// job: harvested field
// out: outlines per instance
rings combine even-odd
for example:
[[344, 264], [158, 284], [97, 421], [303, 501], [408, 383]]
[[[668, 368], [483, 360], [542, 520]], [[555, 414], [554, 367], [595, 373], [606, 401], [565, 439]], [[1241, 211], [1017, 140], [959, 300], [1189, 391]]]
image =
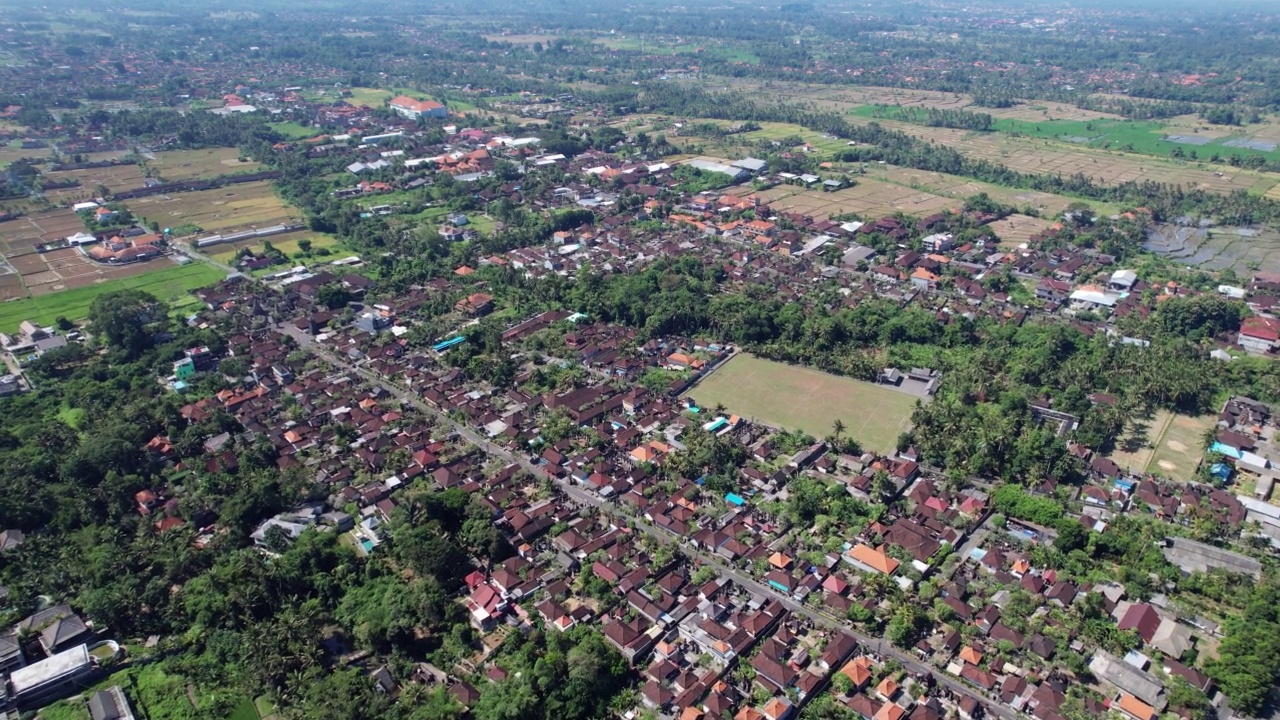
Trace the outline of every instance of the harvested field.
[[32, 214], [0, 224], [0, 254], [7, 257], [28, 252], [40, 244], [70, 236], [84, 230], [84, 222], [71, 209], [57, 209]]
[[198, 225], [204, 232], [218, 232], [269, 226], [284, 223], [298, 218], [299, 214], [287, 205], [275, 192], [269, 181], [259, 181], [201, 191], [151, 196], [130, 201], [129, 208], [137, 216], [148, 222], [155, 221], [163, 227], [175, 227], [191, 224]]
[[157, 258], [147, 262], [118, 266], [112, 266], [99, 264], [82, 255], [76, 249], [66, 248], [42, 254], [33, 253], [10, 258], [10, 262], [21, 275], [22, 282], [32, 297], [90, 285], [109, 279], [138, 275], [172, 266], [172, 262], [165, 258]]
[[725, 84], [739, 91], [767, 94], [769, 98], [796, 102], [815, 103], [822, 109], [847, 110], [866, 105], [894, 105], [940, 109], [962, 109], [989, 114], [999, 119], [1030, 120], [1088, 120], [1120, 117], [1115, 115], [1080, 109], [1070, 104], [1042, 101], [1031, 103], [1020, 103], [1010, 108], [994, 109], [974, 105], [972, 95], [936, 91], [868, 86], [856, 87], [774, 81], [762, 82], [755, 80], [716, 77], [716, 85]]
[[41, 296], [97, 284], [107, 280], [134, 276], [172, 267], [170, 259], [158, 258], [147, 262], [122, 266], [102, 265], [90, 260], [75, 248], [62, 248], [43, 253], [35, 251], [38, 245], [70, 236], [84, 229], [81, 219], [70, 209], [60, 209], [23, 217], [0, 225], [0, 254], [5, 262], [0, 265], [0, 300]]
[[[1017, 171], [1036, 174], [1070, 176], [1078, 173], [1099, 184], [1114, 185], [1129, 181], [1150, 181], [1221, 193], [1245, 190], [1257, 191], [1275, 186], [1280, 180], [1280, 175], [1253, 172], [1231, 167], [1177, 162], [1170, 160], [1083, 148], [1048, 140], [1007, 136], [997, 133], [981, 133], [945, 128], [931, 128], [880, 119], [881, 124], [931, 142], [950, 147], [969, 157], [1000, 164]], [[850, 122], [872, 122], [866, 119], [850, 116]]]
[[483, 35], [485, 40], [496, 43], [508, 43], [519, 46], [531, 46], [537, 43], [542, 43], [544, 46], [553, 43], [558, 37], [554, 35], [525, 34], [519, 35], [497, 34]]
[[0, 274], [0, 302], [21, 298], [26, 296], [26, 291], [21, 282], [20, 276], [14, 273], [8, 272], [4, 274]]
[[[846, 118], [851, 123], [877, 123], [933, 143], [950, 147], [969, 157], [1003, 165], [1017, 171], [1033, 174], [1070, 176], [1078, 173], [1099, 184], [1114, 185], [1130, 181], [1150, 181], [1221, 193], [1243, 190], [1280, 197], [1280, 174], [1255, 172], [1229, 166], [1187, 162], [1083, 147], [1053, 140], [1011, 136], [1000, 133], [982, 133], [946, 128], [933, 128], [887, 120], [878, 120], [850, 115]], [[723, 141], [728, 149], [743, 151], [732, 146], [735, 140], [774, 140], [793, 136], [809, 146], [812, 151], [830, 156], [847, 148], [847, 141], [808, 130], [794, 124], [763, 122], [760, 130], [728, 137]], [[680, 147], [682, 142], [705, 146], [707, 139], [674, 137], [669, 140]], [[729, 125], [727, 121], [698, 121]]]
[[52, 150], [46, 148], [24, 149], [12, 144], [12, 146], [0, 145], [0, 168], [6, 167], [13, 162], [20, 159], [31, 158], [48, 158]]
[[1030, 241], [1030, 237], [1051, 227], [1053, 223], [1042, 218], [1037, 218], [1019, 214], [1015, 214], [992, 223], [986, 226], [1001, 240], [1001, 246], [1012, 248]]
[[[1031, 190], [1024, 190], [985, 183], [960, 176], [893, 166], [874, 165], [868, 167], [868, 174], [874, 178], [882, 178], [891, 182], [948, 197], [964, 199], [980, 193], [985, 193], [1000, 203], [1017, 207], [1034, 207], [1044, 216], [1056, 216], [1077, 200], [1070, 197]], [[1118, 214], [1119, 208], [1103, 203], [1089, 202], [1102, 215]]]
[[71, 178], [79, 181], [80, 186], [72, 188], [50, 190], [45, 192], [46, 198], [55, 203], [71, 203], [91, 199], [102, 194], [98, 190], [100, 186], [107, 188], [108, 194], [142, 187], [145, 183], [141, 167], [135, 164], [128, 164], [78, 170], [46, 172], [45, 176], [48, 180], [53, 181]]
[[722, 404], [732, 413], [777, 427], [802, 430], [818, 438], [831, 434], [833, 422], [838, 418], [846, 425], [846, 435], [859, 441], [865, 448], [883, 453], [893, 451], [899, 434], [909, 429], [910, 420], [917, 398], [896, 390], [811, 369], [765, 360], [748, 355], [741, 355], [734, 358], [698, 383], [689, 393], [703, 406]]
[[169, 151], [154, 153], [154, 160], [148, 160], [147, 165], [158, 174], [165, 183], [195, 179], [207, 179], [223, 175], [238, 174], [259, 171], [263, 166], [259, 163], [252, 161], [241, 162], [239, 149], [234, 148], [211, 148], [213, 149]]
[[852, 212], [864, 217], [874, 218], [898, 212], [921, 217], [947, 210], [957, 210], [963, 206], [963, 200], [946, 197], [868, 178], [859, 178], [856, 186], [833, 192], [805, 189], [795, 186], [779, 186], [756, 194], [773, 209], [801, 213], [820, 219]]
[[1216, 423], [1216, 418], [1211, 415], [1192, 417], [1161, 410], [1141, 420], [1117, 442], [1117, 448], [1109, 457], [1122, 468], [1139, 473], [1152, 473], [1185, 482], [1194, 478], [1196, 468], [1203, 454], [1203, 437], [1206, 431]]

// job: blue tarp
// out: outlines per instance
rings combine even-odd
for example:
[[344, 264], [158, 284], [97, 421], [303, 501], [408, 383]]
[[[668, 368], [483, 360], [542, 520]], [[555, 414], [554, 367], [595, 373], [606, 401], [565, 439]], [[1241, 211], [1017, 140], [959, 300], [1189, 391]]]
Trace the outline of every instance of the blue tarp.
[[1232, 468], [1228, 465], [1224, 463], [1213, 463], [1210, 469], [1211, 474], [1223, 480], [1227, 480], [1231, 478], [1232, 474]]
[[441, 352], [465, 341], [465, 337], [459, 336], [440, 342], [433, 346], [433, 350], [437, 352]]
[[715, 432], [728, 424], [728, 420], [724, 417], [720, 417], [704, 425], [704, 430], [708, 432]]
[[1237, 460], [1241, 459], [1242, 454], [1239, 450], [1216, 441], [1215, 441], [1211, 447], [1211, 451]]

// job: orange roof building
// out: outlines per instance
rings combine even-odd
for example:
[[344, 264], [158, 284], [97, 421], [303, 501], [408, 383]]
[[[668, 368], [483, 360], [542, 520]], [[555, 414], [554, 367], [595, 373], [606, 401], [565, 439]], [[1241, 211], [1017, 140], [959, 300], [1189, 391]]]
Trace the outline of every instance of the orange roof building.
[[443, 104], [433, 101], [421, 101], [404, 95], [400, 95], [390, 101], [389, 106], [392, 110], [405, 117], [412, 119], [427, 118], [446, 118], [447, 110]]
[[1155, 720], [1157, 714], [1154, 708], [1133, 696], [1126, 693], [1121, 693], [1120, 697], [1114, 706], [1124, 714], [1136, 720]]
[[856, 689], [860, 690], [866, 687], [872, 676], [868, 663], [865, 657], [859, 657], [858, 659], [848, 662], [840, 669], [840, 673], [847, 677]]
[[700, 709], [694, 706], [688, 706], [683, 709], [679, 717], [679, 720], [701, 720], [705, 713]]
[[883, 705], [874, 717], [874, 720], [900, 720], [906, 715], [906, 711], [896, 704], [890, 702]]
[[768, 701], [762, 708], [763, 716], [768, 720], [785, 720], [790, 717], [794, 709], [794, 705], [789, 698], [782, 696], [775, 696]]
[[874, 549], [863, 543], [859, 543], [848, 552], [849, 556], [858, 563], [872, 570], [886, 574], [894, 574], [900, 565], [899, 561], [890, 557], [884, 552], [883, 547]]

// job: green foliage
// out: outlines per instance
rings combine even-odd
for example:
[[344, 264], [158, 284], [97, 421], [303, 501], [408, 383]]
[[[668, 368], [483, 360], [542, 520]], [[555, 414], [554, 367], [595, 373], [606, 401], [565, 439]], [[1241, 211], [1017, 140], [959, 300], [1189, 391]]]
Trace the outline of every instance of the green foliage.
[[593, 629], [578, 627], [568, 632], [536, 632], [527, 637], [517, 633], [511, 634], [500, 649], [496, 662], [508, 670], [509, 678], [484, 691], [473, 713], [478, 720], [586, 720], [607, 715], [609, 702], [626, 684], [628, 672], [626, 661]]
[[416, 646], [415, 631], [421, 628], [441, 627], [448, 621], [458, 622], [460, 613], [449, 596], [433, 578], [414, 579], [411, 583], [394, 574], [385, 574], [347, 589], [333, 615], [363, 645], [385, 653], [394, 648], [409, 650]]
[[152, 345], [157, 334], [165, 331], [169, 322], [167, 306], [153, 295], [144, 291], [130, 289], [102, 294], [94, 300], [89, 309], [89, 326], [90, 332], [101, 337], [113, 348], [121, 352], [128, 358], [135, 358]]
[[339, 283], [328, 283], [317, 290], [317, 299], [322, 305], [331, 310], [339, 309], [345, 307], [353, 298], [352, 293]]
[[964, 110], [877, 105], [867, 109], [866, 114], [872, 117], [925, 125], [931, 127], [941, 127], [980, 131], [992, 130], [996, 121], [990, 114], [973, 112]]
[[1153, 317], [1154, 325], [1169, 335], [1186, 337], [1190, 339], [1210, 338], [1239, 329], [1241, 320], [1249, 311], [1244, 303], [1208, 294], [1186, 297], [1173, 297], [1159, 303]]
[[1225, 635], [1219, 647], [1219, 658], [1206, 664], [1206, 670], [1230, 700], [1233, 709], [1252, 716], [1263, 708], [1268, 693], [1280, 680], [1280, 585], [1274, 577], [1268, 577], [1256, 585], [1248, 597], [1242, 615], [1228, 618], [1224, 625]]
[[1026, 491], [1015, 485], [1004, 485], [991, 494], [992, 506], [1007, 516], [1051, 527], [1055, 525], [1063, 517], [1063, 508], [1058, 502], [1046, 497], [1029, 495]]
[[928, 628], [929, 622], [928, 617], [919, 606], [911, 602], [902, 602], [895, 609], [886, 629], [886, 637], [897, 647], [903, 649], [911, 649], [921, 638]]

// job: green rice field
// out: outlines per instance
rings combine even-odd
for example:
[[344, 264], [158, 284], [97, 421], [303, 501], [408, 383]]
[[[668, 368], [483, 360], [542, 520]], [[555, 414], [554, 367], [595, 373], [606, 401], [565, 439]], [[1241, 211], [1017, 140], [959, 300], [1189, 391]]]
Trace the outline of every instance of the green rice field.
[[60, 316], [75, 321], [85, 318], [94, 299], [103, 293], [128, 289], [141, 289], [165, 301], [181, 300], [189, 291], [213, 284], [226, 277], [223, 271], [204, 263], [192, 263], [187, 265], [176, 266], [121, 279], [111, 280], [92, 285], [24, 299], [0, 303], [0, 332], [14, 332], [24, 319], [43, 325], [53, 324]]

